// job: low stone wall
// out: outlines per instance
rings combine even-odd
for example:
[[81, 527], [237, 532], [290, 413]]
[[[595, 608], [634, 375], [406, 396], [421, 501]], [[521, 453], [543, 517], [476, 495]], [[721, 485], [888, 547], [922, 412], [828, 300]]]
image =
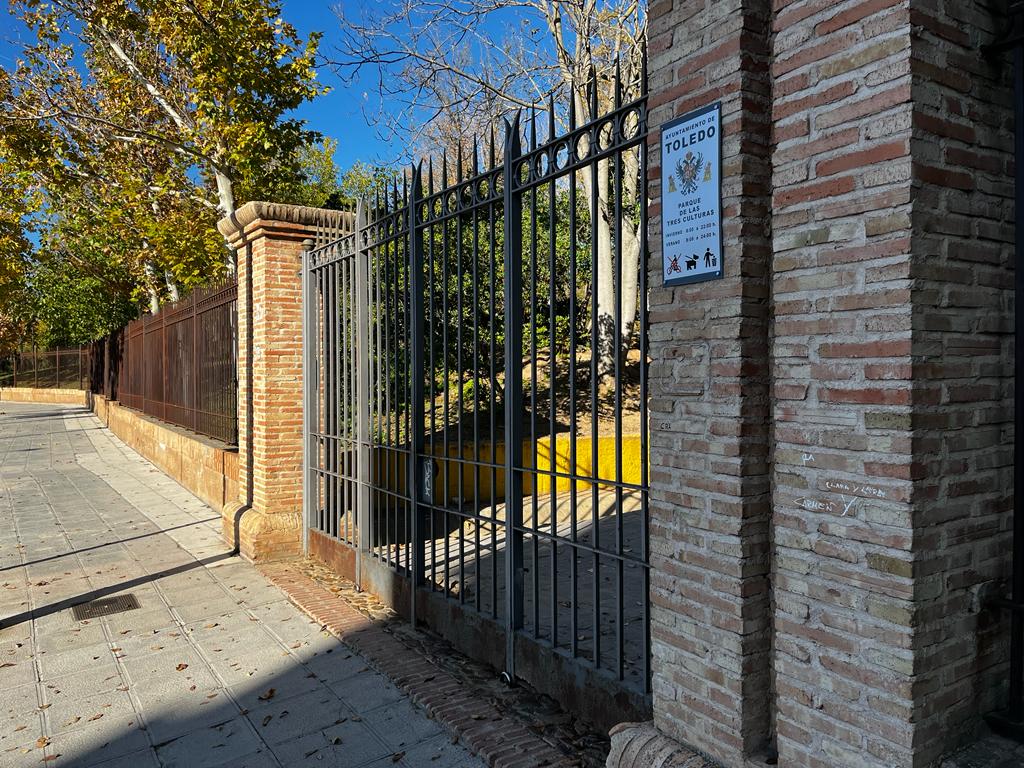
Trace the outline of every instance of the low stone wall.
[[90, 392], [76, 389], [37, 388], [23, 387], [0, 387], [0, 401], [47, 404], [64, 404], [88, 407], [91, 396]]
[[237, 507], [238, 487], [238, 453], [236, 448], [159, 421], [100, 396], [94, 396], [93, 410], [101, 421], [119, 438], [217, 511], [221, 511], [226, 506]]

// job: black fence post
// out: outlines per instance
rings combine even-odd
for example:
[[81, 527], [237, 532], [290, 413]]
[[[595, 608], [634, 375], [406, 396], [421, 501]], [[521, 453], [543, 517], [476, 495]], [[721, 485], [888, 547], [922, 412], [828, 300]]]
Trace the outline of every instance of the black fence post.
[[410, 302], [409, 341], [411, 347], [410, 374], [410, 412], [409, 457], [407, 469], [407, 488], [410, 501], [411, 529], [410, 620], [415, 627], [417, 619], [416, 603], [418, 587], [423, 580], [425, 565], [425, 546], [421, 510], [421, 505], [424, 486], [422, 473], [432, 470], [432, 465], [425, 469], [420, 466], [424, 446], [425, 398], [424, 378], [426, 374], [424, 352], [425, 313], [423, 272], [424, 268], [422, 233], [419, 223], [419, 208], [423, 197], [422, 182], [422, 164], [412, 167], [411, 192], [407, 208], [409, 241], [408, 258]]
[[523, 625], [523, 594], [524, 590], [522, 473], [517, 467], [521, 459], [523, 439], [522, 356], [523, 331], [522, 282], [522, 193], [517, 188], [520, 170], [518, 161], [522, 154], [519, 113], [511, 123], [505, 120], [504, 175], [503, 183], [504, 201], [504, 249], [505, 363], [504, 402], [506, 525], [506, 574], [507, 624], [506, 671], [509, 681], [515, 680], [515, 634]]
[[370, 550], [369, 532], [370, 526], [370, 487], [372, 482], [371, 409], [372, 394], [370, 380], [371, 355], [370, 290], [371, 253], [367, 245], [367, 202], [360, 200], [357, 205], [355, 224], [355, 279], [354, 292], [355, 314], [355, 345], [356, 471], [357, 483], [356, 492], [357, 522], [356, 559], [355, 566], [357, 586], [362, 590], [362, 566], [363, 552]]

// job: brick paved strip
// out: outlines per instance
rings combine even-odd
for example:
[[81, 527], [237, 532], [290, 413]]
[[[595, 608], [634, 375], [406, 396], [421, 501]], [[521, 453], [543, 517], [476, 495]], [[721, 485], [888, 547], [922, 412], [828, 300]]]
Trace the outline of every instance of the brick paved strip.
[[293, 603], [334, 635], [365, 657], [376, 670], [387, 676], [417, 704], [425, 709], [435, 721], [494, 768], [537, 768], [541, 766], [564, 767], [580, 765], [578, 758], [564, 754], [521, 722], [498, 710], [487, 698], [467, 689], [453, 676], [378, 626], [343, 599], [322, 587], [292, 564], [269, 564], [259, 567], [263, 574], [286, 594]]

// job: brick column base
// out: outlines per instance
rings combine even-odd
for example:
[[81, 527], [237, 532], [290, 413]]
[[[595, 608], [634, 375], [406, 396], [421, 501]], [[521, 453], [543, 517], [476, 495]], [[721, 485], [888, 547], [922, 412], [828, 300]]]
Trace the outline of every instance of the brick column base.
[[222, 511], [222, 534], [226, 542], [238, 550], [244, 557], [255, 562], [266, 562], [289, 559], [300, 554], [302, 545], [301, 514], [274, 514], [255, 509], [249, 509], [239, 513], [241, 499], [225, 507]]
[[639, 723], [621, 723], [610, 730], [611, 750], [606, 764], [608, 768], [717, 768], [717, 765], [702, 755], [664, 735], [654, 725], [653, 721]]

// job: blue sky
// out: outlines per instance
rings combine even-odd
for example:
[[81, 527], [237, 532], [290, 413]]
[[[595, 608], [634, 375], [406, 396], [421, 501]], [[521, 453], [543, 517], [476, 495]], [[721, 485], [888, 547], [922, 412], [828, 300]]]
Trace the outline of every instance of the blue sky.
[[[340, 168], [345, 169], [357, 160], [372, 163], [390, 163], [399, 153], [377, 136], [373, 127], [369, 126], [362, 112], [363, 90], [358, 83], [349, 85], [342, 82], [326, 67], [319, 72], [318, 79], [333, 88], [330, 93], [304, 105], [297, 110], [297, 116], [305, 120], [310, 128], [339, 141], [335, 159]], [[330, 56], [333, 39], [337, 39], [338, 20], [332, 10], [335, 1], [317, 0], [283, 0], [283, 17], [297, 28], [303, 37], [314, 31], [325, 32], [320, 51]], [[10, 16], [7, 0], [0, 0], [0, 66], [7, 67], [12, 65], [19, 50], [18, 41], [26, 36], [22, 27]]]
[[[310, 128], [340, 141], [335, 160], [342, 169], [347, 168], [356, 160], [372, 163], [393, 161], [398, 153], [378, 138], [373, 127], [369, 126], [362, 112], [363, 90], [357, 83], [351, 85], [343, 83], [329, 69], [321, 69], [317, 79], [333, 88], [330, 93], [304, 105], [297, 111], [299, 117], [306, 120]], [[332, 9], [335, 3], [320, 0], [284, 0], [282, 17], [294, 25], [303, 37], [314, 31], [325, 32], [320, 47], [321, 52], [329, 56], [340, 24]]]

